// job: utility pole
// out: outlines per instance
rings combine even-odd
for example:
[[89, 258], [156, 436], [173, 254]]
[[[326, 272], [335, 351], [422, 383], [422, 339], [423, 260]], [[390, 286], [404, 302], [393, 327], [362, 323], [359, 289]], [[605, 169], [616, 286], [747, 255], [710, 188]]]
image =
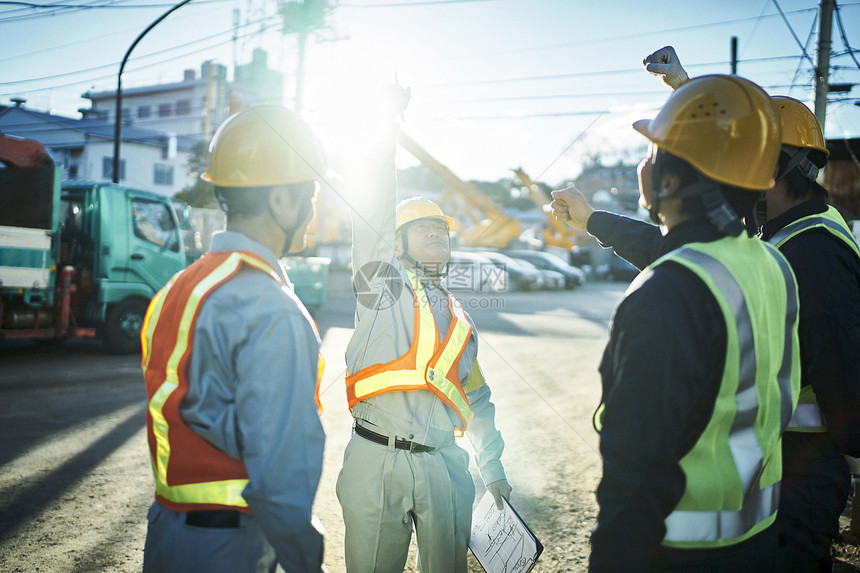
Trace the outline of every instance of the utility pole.
[[298, 58], [297, 67], [296, 89], [294, 111], [300, 115], [303, 102], [303, 83], [306, 43], [309, 35], [317, 33], [326, 27], [326, 20], [337, 1], [326, 0], [281, 0], [279, 7], [279, 12], [283, 19], [282, 32], [286, 34], [295, 34], [297, 38], [297, 54]]
[[737, 65], [738, 61], [737, 54], [738, 39], [737, 36], [731, 36], [731, 75], [737, 75]]
[[829, 89], [829, 66], [831, 42], [832, 17], [835, 0], [821, 0], [819, 16], [819, 36], [816, 69], [814, 112], [823, 132], [825, 127], [827, 97]]

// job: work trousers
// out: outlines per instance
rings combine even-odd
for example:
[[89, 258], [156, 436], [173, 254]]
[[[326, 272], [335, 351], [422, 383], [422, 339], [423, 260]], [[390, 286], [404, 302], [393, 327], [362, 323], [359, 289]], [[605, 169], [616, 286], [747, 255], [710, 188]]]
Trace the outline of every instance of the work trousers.
[[143, 573], [267, 573], [284, 572], [277, 564], [274, 549], [265, 538], [262, 531], [253, 516], [249, 514], [241, 514], [239, 528], [213, 528], [186, 524], [186, 513], [176, 512], [155, 501], [149, 509], [147, 537], [145, 543]]
[[475, 497], [475, 486], [468, 468], [469, 455], [457, 445], [451, 445], [429, 453], [412, 453], [369, 441], [354, 434], [345, 449], [343, 466], [337, 480], [337, 493], [342, 509], [345, 527], [345, 560], [348, 573], [401, 573], [405, 568], [413, 527], [416, 534], [419, 570], [423, 573], [463, 573], [467, 571], [466, 556], [470, 534], [472, 505]]
[[839, 532], [839, 517], [845, 508], [850, 489], [851, 477], [847, 462], [826, 433], [809, 433], [788, 431], [783, 434], [783, 474], [780, 503], [777, 517], [780, 533], [781, 571], [803, 573], [832, 572], [831, 545], [833, 539]]

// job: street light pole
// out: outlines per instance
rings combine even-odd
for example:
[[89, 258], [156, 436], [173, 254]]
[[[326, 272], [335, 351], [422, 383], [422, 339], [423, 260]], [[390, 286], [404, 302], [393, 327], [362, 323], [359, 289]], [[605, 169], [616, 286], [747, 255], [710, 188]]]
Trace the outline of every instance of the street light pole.
[[143, 37], [153, 28], [170, 14], [174, 11], [191, 1], [192, 0], [182, 0], [164, 13], [154, 21], [136, 38], [127, 51], [121, 63], [117, 79], [116, 106], [113, 163], [113, 183], [118, 183], [120, 174], [120, 154], [122, 111], [122, 77], [125, 65], [132, 51]]

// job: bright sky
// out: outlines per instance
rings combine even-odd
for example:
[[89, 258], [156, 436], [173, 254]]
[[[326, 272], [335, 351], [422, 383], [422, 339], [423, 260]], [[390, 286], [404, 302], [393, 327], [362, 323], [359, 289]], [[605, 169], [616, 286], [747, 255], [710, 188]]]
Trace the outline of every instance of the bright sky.
[[[818, 34], [818, 3], [811, 0], [664, 0], [657, 2], [627, 0], [340, 0], [330, 19], [330, 28], [306, 44], [304, 114], [318, 129], [333, 155], [357, 156], [366, 134], [356, 128], [373, 105], [367, 96], [395, 77], [413, 93], [402, 129], [462, 179], [494, 180], [512, 176], [511, 169], [521, 166], [533, 178], [555, 186], [579, 174], [582, 157], [600, 154], [606, 162], [622, 158], [635, 163], [641, 156], [645, 141], [629, 127], [634, 120], [653, 116], [670, 91], [641, 68], [642, 57], [666, 44], [673, 44], [690, 75], [730, 72], [730, 37], [738, 37], [738, 73], [762, 85], [771, 95], [789, 95], [811, 103]], [[56, 7], [35, 9], [20, 2], [0, 2], [0, 104], [18, 96], [26, 97], [28, 107], [78, 118], [76, 110], [90, 103], [79, 98], [84, 91], [115, 90], [119, 63], [136, 36], [174, 4], [160, 0], [54, 0], [35, 4]], [[134, 49], [123, 78], [123, 88], [181, 81], [183, 70], [213, 59], [229, 67], [248, 62], [255, 46], [269, 51], [269, 65], [285, 72], [286, 105], [291, 106], [295, 95], [297, 54], [295, 37], [281, 35], [275, 0], [192, 0], [152, 29]], [[860, 0], [840, 0], [833, 21], [830, 83], [860, 83]], [[859, 84], [847, 93], [831, 94], [826, 123], [826, 137], [860, 137]], [[414, 163], [406, 151], [400, 151], [403, 166]], [[235, 42], [233, 23], [237, 9], [240, 27]]]

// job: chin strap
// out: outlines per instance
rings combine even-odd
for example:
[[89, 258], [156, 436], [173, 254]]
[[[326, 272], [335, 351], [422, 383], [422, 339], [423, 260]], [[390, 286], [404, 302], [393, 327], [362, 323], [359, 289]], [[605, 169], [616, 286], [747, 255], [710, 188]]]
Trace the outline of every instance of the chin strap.
[[312, 200], [309, 196], [306, 200], [301, 201], [301, 205], [300, 210], [296, 219], [297, 223], [290, 228], [281, 227], [281, 230], [286, 234], [281, 256], [287, 256], [291, 251], [292, 244], [296, 234], [299, 229], [312, 214], [313, 204]]
[[420, 274], [432, 279], [444, 279], [448, 273], [448, 264], [442, 265], [433, 265], [432, 267], [424, 265], [419, 262], [406, 252], [400, 258], [401, 262], [405, 262], [413, 269], [420, 272]]
[[[731, 236], [739, 236], [746, 230], [741, 219], [729, 205], [720, 191], [719, 185], [714, 182], [700, 177], [698, 181], [678, 191], [672, 198], [682, 199], [695, 196], [700, 196], [704, 206], [707, 219], [721, 234]], [[655, 224], [660, 224], [658, 215], [661, 196], [657, 191], [660, 187], [654, 186], [654, 191], [648, 215]]]
[[781, 180], [793, 170], [797, 170], [802, 176], [812, 181], [816, 181], [820, 169], [807, 157], [811, 150], [806, 148], [800, 148], [795, 151], [790, 151], [783, 147], [781, 151], [789, 156], [789, 160], [783, 169], [781, 169], [777, 180]]
[[728, 204], [721, 193], [716, 189], [711, 189], [701, 195], [706, 212], [706, 216], [713, 226], [722, 234], [729, 236], [739, 236], [746, 230], [742, 221], [735, 212]]

